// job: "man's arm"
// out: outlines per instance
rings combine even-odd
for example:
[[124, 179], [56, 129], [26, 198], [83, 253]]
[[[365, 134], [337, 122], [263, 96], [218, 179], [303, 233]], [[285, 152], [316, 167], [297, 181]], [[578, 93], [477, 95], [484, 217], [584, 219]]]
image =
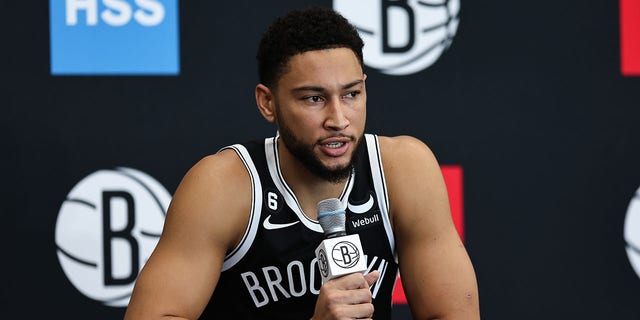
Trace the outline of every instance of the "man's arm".
[[415, 319], [479, 319], [479, 309], [477, 283], [471, 262], [452, 222], [446, 189], [438, 163], [429, 148], [417, 139], [405, 136], [396, 138], [380, 137], [380, 145], [390, 201], [390, 213], [396, 239], [401, 278], [410, 308]]
[[225, 254], [233, 248], [240, 240], [248, 221], [251, 203], [251, 186], [248, 174], [242, 163], [233, 151], [227, 150], [204, 159], [194, 166], [185, 176], [174, 196], [169, 209], [160, 241], [138, 278], [125, 316], [125, 320], [144, 319], [197, 319], [206, 306], [219, 278]]

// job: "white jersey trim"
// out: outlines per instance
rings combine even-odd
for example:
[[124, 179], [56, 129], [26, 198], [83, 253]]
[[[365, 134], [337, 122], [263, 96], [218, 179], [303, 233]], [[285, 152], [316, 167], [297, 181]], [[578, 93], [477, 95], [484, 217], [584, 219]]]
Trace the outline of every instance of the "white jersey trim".
[[222, 149], [233, 149], [238, 155], [246, 167], [251, 179], [252, 191], [251, 211], [248, 225], [239, 244], [235, 247], [233, 251], [226, 255], [222, 267], [222, 271], [228, 270], [240, 261], [250, 249], [255, 239], [257, 231], [259, 227], [260, 219], [260, 215], [262, 208], [262, 188], [258, 172], [251, 158], [247, 149], [243, 146], [239, 144], [236, 144]]
[[[294, 193], [287, 184], [281, 172], [278, 152], [277, 151], [277, 144], [278, 136], [274, 137], [268, 138], [265, 139], [265, 151], [269, 172], [273, 182], [282, 195], [286, 203], [297, 216], [300, 221], [309, 229], [322, 234], [323, 230], [318, 221], [310, 218], [304, 213]], [[341, 201], [344, 208], [347, 208], [347, 196], [352, 190], [354, 182], [354, 173], [353, 170], [339, 198]]]
[[390, 222], [389, 209], [389, 203], [386, 184], [378, 139], [377, 135], [365, 134], [366, 141], [372, 175], [373, 183], [381, 213], [383, 223], [389, 242], [390, 248], [393, 253], [396, 263], [398, 263], [397, 253], [395, 249], [395, 240], [392, 227]]
[[[241, 240], [234, 250], [225, 257], [223, 264], [222, 271], [228, 270], [240, 261], [248, 251], [253, 243], [259, 226], [262, 207], [262, 187], [257, 170], [246, 148], [239, 143], [222, 149], [231, 149], [235, 151], [243, 162], [251, 178], [252, 190], [252, 203], [249, 221]], [[389, 241], [390, 248], [393, 253], [397, 264], [397, 253], [395, 249], [395, 239], [389, 216], [389, 203], [379, 145], [377, 136], [370, 134], [365, 134], [373, 182], [386, 234]], [[303, 224], [312, 231], [323, 233], [322, 229], [318, 221], [307, 217], [302, 210], [293, 192], [285, 182], [280, 170], [279, 159], [277, 151], [277, 137], [265, 138], [265, 150], [269, 172], [274, 183], [283, 196], [286, 203], [295, 213]], [[354, 178], [352, 173], [340, 197], [341, 202], [346, 209], [348, 196], [353, 187]]]

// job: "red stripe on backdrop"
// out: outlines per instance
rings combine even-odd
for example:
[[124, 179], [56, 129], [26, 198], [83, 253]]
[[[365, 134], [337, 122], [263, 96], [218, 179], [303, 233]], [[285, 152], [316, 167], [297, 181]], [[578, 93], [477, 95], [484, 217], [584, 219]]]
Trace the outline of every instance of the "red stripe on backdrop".
[[464, 224], [463, 177], [463, 168], [460, 166], [448, 165], [450, 166], [442, 166], [441, 168], [444, 180], [447, 188], [451, 211], [452, 218], [459, 235], [464, 243]]
[[[452, 218], [457, 231], [463, 242], [464, 240], [464, 219], [463, 168], [457, 165], [448, 165], [444, 166], [440, 166], [447, 189], [450, 205]], [[406, 304], [407, 300], [403, 288], [402, 283], [399, 278], [394, 289], [392, 299], [393, 304]]]
[[640, 76], [640, 0], [620, 0], [620, 34], [621, 56], [621, 71], [624, 76]]

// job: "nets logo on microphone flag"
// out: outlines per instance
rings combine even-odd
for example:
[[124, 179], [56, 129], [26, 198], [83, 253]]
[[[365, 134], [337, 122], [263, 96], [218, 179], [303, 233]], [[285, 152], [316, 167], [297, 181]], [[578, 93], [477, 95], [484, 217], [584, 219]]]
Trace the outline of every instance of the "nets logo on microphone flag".
[[621, 63], [621, 71], [624, 76], [640, 76], [640, 1], [636, 0], [620, 0], [620, 25]]
[[178, 0], [50, 0], [50, 24], [51, 74], [56, 75], [178, 75], [179, 68]]

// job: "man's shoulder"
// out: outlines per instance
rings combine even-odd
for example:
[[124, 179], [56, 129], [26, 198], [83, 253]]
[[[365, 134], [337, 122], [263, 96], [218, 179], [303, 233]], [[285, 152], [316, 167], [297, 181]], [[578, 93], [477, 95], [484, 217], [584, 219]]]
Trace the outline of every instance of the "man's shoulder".
[[203, 158], [194, 165], [183, 178], [174, 195], [170, 210], [173, 214], [177, 214], [190, 221], [197, 221], [197, 224], [211, 226], [215, 221], [224, 222], [226, 226], [236, 226], [240, 234], [246, 223], [246, 218], [251, 207], [251, 181], [246, 168], [241, 160], [234, 150], [226, 149]]
[[181, 182], [181, 186], [192, 192], [197, 189], [200, 192], [210, 192], [210, 190], [216, 190], [222, 194], [229, 192], [241, 192], [246, 189], [250, 190], [250, 185], [246, 168], [236, 151], [232, 149], [223, 149], [216, 153], [206, 156], [197, 162], [187, 173]]
[[428, 146], [421, 140], [411, 136], [405, 135], [400, 136], [378, 136], [379, 143], [382, 162], [387, 180], [392, 179], [398, 179], [403, 180], [412, 175], [417, 171], [422, 169], [431, 170], [437, 170], [439, 166], [434, 154]]
[[430, 148], [421, 140], [415, 137], [407, 135], [401, 135], [397, 136], [378, 136], [378, 139], [381, 151], [384, 156], [391, 158], [404, 158], [408, 155], [419, 153], [426, 153], [430, 154], [431, 152]]
[[196, 163], [191, 170], [199, 174], [207, 176], [211, 174], [217, 176], [222, 175], [230, 169], [243, 167], [242, 162], [234, 148], [224, 148], [217, 152], [217, 153], [206, 156]]

